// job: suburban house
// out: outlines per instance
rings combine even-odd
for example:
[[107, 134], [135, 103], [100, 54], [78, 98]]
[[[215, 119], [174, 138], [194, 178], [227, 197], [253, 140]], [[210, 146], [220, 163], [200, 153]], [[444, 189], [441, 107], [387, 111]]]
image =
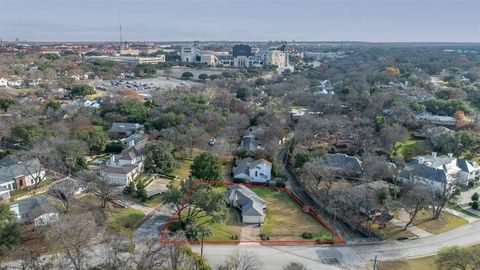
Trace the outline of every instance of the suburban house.
[[141, 141], [136, 144], [134, 140], [130, 140], [128, 146], [128, 148], [124, 149], [120, 154], [116, 155], [112, 154], [109, 161], [106, 166], [101, 168], [101, 175], [108, 178], [115, 184], [125, 186], [127, 185], [140, 174], [143, 170], [144, 161], [143, 158], [146, 140]]
[[435, 125], [450, 126], [455, 126], [457, 122], [456, 118], [449, 116], [445, 116], [435, 115], [428, 113], [423, 113], [419, 114], [416, 114], [416, 118], [419, 120], [428, 122]]
[[350, 156], [345, 154], [339, 153], [333, 154], [327, 154], [323, 159], [323, 164], [331, 170], [341, 175], [352, 177], [360, 176], [363, 171], [362, 162], [355, 156]]
[[240, 160], [236, 160], [235, 165], [233, 169], [233, 177], [236, 179], [241, 179], [245, 180], [249, 182], [256, 182], [265, 183], [271, 179], [271, 173], [272, 165], [270, 162], [263, 159], [256, 160], [250, 157], [248, 157]]
[[33, 159], [28, 161], [18, 163], [0, 168], [0, 186], [10, 191], [21, 189], [35, 184], [37, 180], [44, 178], [46, 173], [39, 160], [37, 159]]
[[434, 152], [431, 155], [417, 156], [413, 158], [413, 160], [406, 164], [405, 168], [400, 171], [397, 176], [398, 182], [406, 184], [412, 184], [420, 181], [427, 185], [441, 189], [443, 189], [445, 185], [449, 185], [453, 183], [464, 184], [480, 175], [480, 166], [474, 162], [456, 158], [451, 154], [439, 156]]
[[18, 222], [23, 223], [33, 223], [35, 227], [39, 227], [46, 226], [54, 222], [58, 221], [58, 212], [54, 206], [49, 200], [48, 195], [40, 195], [14, 201], [10, 203], [10, 207], [11, 211], [15, 213]]
[[254, 153], [258, 150], [264, 149], [263, 148], [260, 142], [257, 138], [259, 134], [263, 133], [263, 129], [255, 126], [251, 126], [245, 133], [245, 134], [242, 139], [241, 146], [241, 147]]
[[10, 190], [9, 190], [6, 188], [2, 186], [0, 186], [0, 201], [8, 201], [10, 198]]
[[235, 207], [241, 210], [242, 219], [242, 223], [263, 223], [265, 219], [265, 210], [267, 203], [262, 199], [254, 192], [245, 186], [243, 185], [229, 185], [226, 192], [227, 202], [229, 206]]
[[113, 122], [111, 128], [109, 131], [109, 135], [114, 138], [128, 137], [129, 136], [135, 133], [142, 133], [144, 130], [144, 126], [137, 123], [127, 123]]

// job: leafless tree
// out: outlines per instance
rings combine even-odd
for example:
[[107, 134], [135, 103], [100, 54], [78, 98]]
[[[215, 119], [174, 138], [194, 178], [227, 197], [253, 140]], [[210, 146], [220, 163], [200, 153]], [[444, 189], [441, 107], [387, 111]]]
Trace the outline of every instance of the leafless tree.
[[312, 191], [317, 192], [322, 191], [325, 196], [325, 198], [329, 198], [332, 187], [335, 181], [335, 176], [322, 162], [318, 160], [313, 160], [315, 161], [310, 161], [305, 164], [301, 170], [301, 178], [303, 181]]
[[398, 124], [391, 124], [393, 125], [383, 127], [380, 131], [380, 138], [382, 142], [384, 147], [387, 149], [391, 149], [394, 145], [396, 141], [402, 140], [406, 139], [407, 135], [407, 129]]
[[421, 184], [416, 183], [409, 187], [405, 190], [405, 194], [403, 194], [401, 203], [402, 203], [405, 210], [410, 216], [410, 218], [406, 225], [405, 224], [404, 230], [407, 230], [409, 226], [413, 223], [419, 211], [425, 208], [427, 203], [427, 197], [429, 192], [426, 186]]
[[291, 262], [289, 263], [283, 267], [283, 270], [308, 270], [306, 266], [298, 262]]
[[253, 252], [249, 251], [241, 251], [237, 250], [230, 256], [229, 256], [223, 265], [219, 267], [219, 270], [257, 270], [262, 269], [262, 264], [257, 254]]
[[78, 181], [71, 179], [67, 179], [60, 182], [58, 182], [54, 184], [50, 187], [49, 193], [54, 196], [58, 198], [62, 203], [65, 208], [65, 209], [68, 213], [68, 211], [72, 202], [75, 198], [75, 194], [81, 187], [81, 183]]
[[68, 214], [62, 216], [59, 221], [50, 227], [47, 232], [47, 237], [55, 249], [60, 260], [65, 259], [65, 262], [71, 267], [76, 270], [82, 270], [87, 268], [88, 257], [90, 239], [94, 236], [95, 228], [95, 223], [90, 215], [86, 214]]
[[133, 255], [129, 252], [133, 247], [133, 243], [126, 236], [113, 232], [107, 232], [104, 236], [102, 257], [103, 265], [106, 269], [113, 270], [125, 270], [132, 269]]
[[54, 258], [46, 256], [42, 258], [39, 253], [30, 250], [24, 249], [21, 254], [20, 258], [17, 265], [4, 268], [7, 269], [30, 270], [48, 270], [54, 268], [55, 263], [54, 262]]
[[99, 176], [95, 177], [92, 183], [92, 190], [93, 194], [99, 198], [101, 205], [102, 208], [105, 208], [107, 205], [107, 203], [113, 201], [118, 195], [118, 191], [112, 180], [106, 176]]
[[146, 239], [141, 242], [141, 247], [137, 251], [137, 255], [135, 259], [136, 269], [139, 270], [144, 270], [155, 269], [166, 266], [168, 261], [167, 252], [167, 247], [159, 243], [158, 239], [153, 238], [151, 239]]

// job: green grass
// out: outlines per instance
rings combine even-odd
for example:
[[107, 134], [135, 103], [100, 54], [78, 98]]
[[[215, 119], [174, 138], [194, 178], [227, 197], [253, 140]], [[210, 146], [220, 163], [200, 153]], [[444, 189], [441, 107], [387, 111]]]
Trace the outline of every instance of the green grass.
[[[380, 262], [381, 269], [386, 270], [430, 270], [439, 269], [435, 262], [437, 258], [437, 255], [431, 255], [433, 256], [422, 257], [420, 258], [391, 261]], [[475, 245], [471, 247], [479, 248], [480, 245]]]
[[313, 237], [312, 240], [332, 239], [333, 235], [321, 224], [309, 214], [304, 213], [302, 208], [289, 194], [284, 191], [276, 190], [265, 188], [251, 188], [257, 195], [267, 201], [267, 206], [265, 223], [262, 226], [262, 231], [271, 237], [271, 239], [302, 239], [302, 233], [311, 233]]
[[171, 174], [179, 177], [182, 179], [187, 179], [190, 175], [190, 167], [193, 161], [187, 159], [179, 161], [177, 168], [174, 169]]
[[416, 226], [428, 232], [433, 234], [437, 234], [445, 232], [466, 224], [468, 223], [468, 221], [460, 217], [453, 215], [449, 213], [443, 212], [438, 220], [432, 220], [432, 212], [423, 210], [418, 213], [413, 223]]
[[157, 194], [149, 198], [146, 202], [142, 202], [133, 194], [127, 194], [129, 195], [125, 195], [128, 199], [140, 205], [152, 208], [156, 207], [162, 202], [161, 195], [162, 194]]
[[227, 218], [224, 222], [214, 223], [208, 226], [209, 232], [210, 230], [211, 235], [206, 237], [207, 240], [232, 240], [231, 238], [233, 235], [240, 236], [241, 232], [239, 218], [235, 212], [235, 210], [229, 208], [228, 211]]
[[402, 142], [396, 142], [395, 144], [395, 148], [394, 155], [398, 156], [402, 156], [407, 160], [408, 160], [415, 156], [427, 154], [432, 152], [432, 147], [430, 143], [425, 140], [417, 139], [413, 138], [411, 134], [410, 134], [409, 138], [406, 140]]
[[410, 238], [418, 236], [408, 230], [404, 230], [403, 227], [398, 226], [390, 223], [386, 223], [384, 227], [380, 227], [379, 224], [371, 224], [370, 227], [371, 230], [379, 235], [385, 240], [395, 240], [399, 238], [400, 237], [406, 237]]
[[127, 208], [111, 207], [105, 211], [107, 219], [107, 227], [112, 230], [120, 233], [124, 233], [130, 235], [134, 234], [132, 229], [135, 224], [144, 218], [145, 214], [140, 211], [130, 207]]
[[380, 262], [381, 269], [386, 270], [427, 270], [438, 269], [436, 263], [435, 265], [435, 261], [437, 257], [436, 255], [432, 256], [431, 256], [413, 259], [408, 260], [388, 261], [384, 262]]
[[466, 210], [461, 207], [456, 203], [449, 203], [448, 206], [448, 208], [452, 209], [467, 215], [472, 217], [475, 218], [480, 218], [480, 216], [476, 214]]

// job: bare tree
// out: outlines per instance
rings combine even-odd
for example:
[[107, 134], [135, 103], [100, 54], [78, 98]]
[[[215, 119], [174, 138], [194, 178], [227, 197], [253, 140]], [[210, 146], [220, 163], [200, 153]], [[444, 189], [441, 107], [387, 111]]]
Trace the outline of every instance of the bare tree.
[[21, 254], [21, 256], [16, 266], [6, 267], [5, 269], [31, 270], [48, 270], [54, 268], [54, 258], [46, 256], [42, 258], [39, 253], [31, 250], [24, 249]]
[[283, 267], [283, 270], [308, 270], [306, 266], [298, 262], [291, 262], [289, 263]]
[[49, 228], [47, 232], [47, 239], [50, 239], [52, 245], [56, 250], [60, 261], [63, 257], [69, 266], [76, 270], [86, 269], [87, 265], [90, 239], [94, 236], [95, 223], [90, 215], [86, 214], [69, 214], [63, 216], [60, 220]]
[[429, 192], [425, 185], [415, 183], [413, 186], [409, 187], [405, 194], [402, 197], [402, 203], [406, 212], [410, 215], [410, 219], [405, 226], [404, 229], [405, 230], [412, 224], [415, 219], [417, 214], [421, 210], [426, 206], [427, 202], [427, 197]]
[[102, 256], [103, 266], [110, 270], [123, 270], [132, 269], [133, 255], [129, 252], [133, 247], [133, 243], [126, 236], [113, 232], [107, 232], [104, 236], [103, 248], [103, 252]]
[[75, 198], [75, 194], [81, 187], [81, 183], [75, 180], [71, 179], [66, 179], [66, 180], [59, 182], [56, 183], [50, 188], [49, 193], [54, 196], [58, 198], [62, 203], [65, 208], [65, 209], [68, 213], [68, 211], [72, 202]]
[[[144, 270], [155, 269], [166, 266], [168, 261], [167, 253], [167, 247], [159, 243], [158, 239], [154, 238], [150, 239], [146, 239], [141, 241], [142, 245], [140, 249], [137, 251], [137, 255], [135, 259], [136, 269], [139, 270]], [[168, 268], [171, 269], [177, 269], [175, 268]]]
[[257, 270], [262, 269], [262, 264], [257, 254], [253, 252], [249, 251], [241, 251], [237, 250], [230, 256], [229, 256], [223, 265], [219, 267], [219, 270]]
[[106, 176], [96, 176], [92, 183], [92, 188], [93, 194], [99, 198], [101, 203], [101, 207], [104, 208], [107, 206], [107, 203], [113, 201], [118, 195], [118, 191], [113, 183], [111, 179], [110, 179]]

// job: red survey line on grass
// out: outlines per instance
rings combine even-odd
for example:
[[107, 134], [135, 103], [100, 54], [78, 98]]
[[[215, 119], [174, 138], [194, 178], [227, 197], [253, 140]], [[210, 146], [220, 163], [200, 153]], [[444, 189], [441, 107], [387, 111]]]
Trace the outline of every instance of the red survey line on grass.
[[[346, 242], [320, 218], [317, 215], [313, 210], [309, 209], [308, 213], [318, 222], [330, 232], [335, 239], [327, 240], [328, 239], [320, 240], [204, 240], [203, 243], [220, 244], [256, 243], [269, 244], [291, 244], [295, 243], [302, 244], [300, 243], [321, 244], [342, 244]], [[200, 244], [201, 240], [165, 240], [164, 238], [169, 226], [193, 192], [197, 184], [193, 184], [175, 212], [169, 219], [162, 230], [160, 237], [160, 244]], [[265, 188], [275, 190], [279, 190], [284, 191], [298, 203], [303, 208], [305, 204], [286, 188], [282, 187], [272, 187], [268, 186], [244, 183], [239, 183], [221, 182], [209, 180], [203, 180], [197, 179], [196, 183], [207, 183], [219, 185], [247, 186], [248, 187]]]

